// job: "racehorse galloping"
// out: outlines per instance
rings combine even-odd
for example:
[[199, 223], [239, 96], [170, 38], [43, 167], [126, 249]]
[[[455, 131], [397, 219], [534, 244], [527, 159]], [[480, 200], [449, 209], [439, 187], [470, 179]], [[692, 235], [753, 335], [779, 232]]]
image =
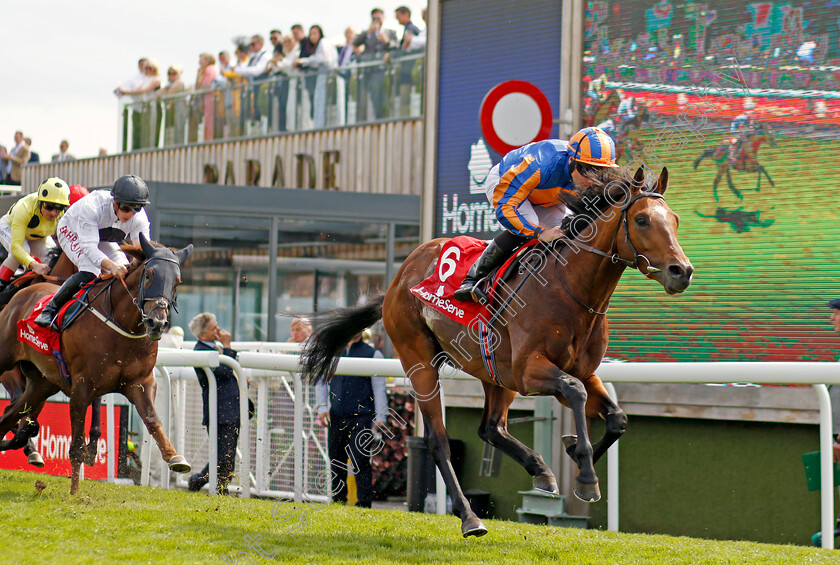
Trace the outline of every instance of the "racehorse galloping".
[[[541, 456], [510, 435], [507, 429], [508, 408], [517, 394], [555, 397], [573, 410], [577, 435], [564, 438], [565, 449], [580, 469], [574, 493], [584, 501], [598, 501], [600, 493], [594, 464], [624, 432], [628, 418], [609, 397], [600, 379], [594, 373], [607, 350], [608, 326], [604, 312], [625, 268], [630, 266], [660, 283], [668, 294], [682, 293], [689, 285], [694, 270], [677, 241], [678, 219], [662, 198], [669, 182], [666, 169], [651, 188], [643, 191], [644, 173], [640, 168], [632, 181], [620, 178], [568, 205], [592, 221], [563, 246], [543, 247], [539, 268], [519, 269], [508, 282], [511, 289], [527, 278], [517, 292], [519, 309], [505, 308], [493, 330], [499, 341], [495, 351], [500, 386], [485, 370], [478, 343], [466, 336], [464, 327], [426, 306], [409, 291], [434, 272], [445, 238], [422, 244], [406, 259], [385, 295], [362, 306], [334, 310], [319, 317], [320, 326], [309, 339], [301, 357], [302, 375], [311, 382], [329, 381], [339, 354], [351, 337], [381, 318], [411, 382], [427, 428], [425, 439], [452, 496], [454, 513], [462, 519], [462, 534], [480, 536], [488, 531], [468, 505], [453, 470], [438, 392], [440, 353], [445, 352], [450, 363], [481, 380], [485, 393], [484, 411], [478, 434], [485, 441], [511, 456], [533, 476], [534, 488], [557, 494], [557, 480]], [[588, 436], [586, 417], [597, 416], [606, 419], [605, 435], [593, 445]], [[595, 201], [597, 209], [591, 212], [588, 203]]]
[[84, 418], [87, 407], [94, 398], [110, 392], [120, 392], [133, 403], [172, 471], [186, 473], [191, 467], [174, 449], [163, 431], [154, 407], [156, 385], [153, 374], [158, 341], [169, 321], [169, 308], [174, 303], [176, 286], [180, 281], [180, 266], [192, 253], [192, 244], [176, 253], [165, 247], [155, 247], [141, 234], [139, 250], [124, 249], [135, 257], [122, 284], [117, 279], [97, 280], [87, 298], [91, 304], [63, 334], [61, 349], [71, 377], [69, 384], [61, 375], [53, 358], [17, 341], [17, 321], [27, 316], [40, 299], [57, 288], [50, 284], [36, 284], [19, 292], [0, 314], [0, 370], [5, 371], [18, 365], [28, 381], [24, 393], [0, 419], [0, 437], [10, 430], [22, 416], [37, 417], [47, 397], [60, 390], [69, 397], [72, 432], [70, 458], [72, 467], [71, 494], [78, 491], [80, 469], [84, 456]]
[[616, 89], [613, 89], [600, 100], [592, 100], [584, 111], [583, 118], [584, 126], [591, 126], [602, 123], [615, 113], [621, 101], [620, 95]]
[[764, 167], [758, 163], [758, 153], [761, 146], [766, 142], [775, 148], [776, 142], [774, 133], [769, 125], [759, 122], [752, 133], [748, 133], [740, 143], [740, 152], [733, 163], [730, 157], [730, 142], [725, 142], [715, 147], [703, 151], [693, 164], [695, 171], [705, 158], [711, 157], [717, 165], [718, 173], [713, 182], [713, 194], [715, 201], [719, 201], [717, 189], [721, 179], [726, 176], [728, 187], [739, 200], [743, 199], [743, 193], [734, 185], [731, 175], [731, 169], [751, 173], [758, 173], [757, 190], [760, 191], [761, 176], [764, 175], [770, 183], [771, 187], [776, 185]]
[[[39, 468], [44, 466], [44, 460], [38, 451], [33, 438], [38, 435], [40, 427], [37, 421], [30, 417], [23, 417], [11, 440], [0, 440], [0, 451], [23, 449], [29, 464]], [[91, 404], [91, 421], [88, 434], [89, 439], [85, 461], [86, 465], [91, 466], [95, 464], [98, 450], [98, 441], [101, 435], [101, 397], [96, 397]], [[49, 276], [52, 282], [61, 282], [74, 273], [77, 269], [57, 245], [50, 253], [50, 269]], [[23, 392], [25, 388], [25, 381], [18, 366], [0, 375], [0, 382], [9, 393], [11, 406]], [[5, 306], [16, 292], [34, 282], [43, 282], [44, 278], [29, 273], [29, 280], [21, 280], [7, 287], [0, 295], [0, 309]]]

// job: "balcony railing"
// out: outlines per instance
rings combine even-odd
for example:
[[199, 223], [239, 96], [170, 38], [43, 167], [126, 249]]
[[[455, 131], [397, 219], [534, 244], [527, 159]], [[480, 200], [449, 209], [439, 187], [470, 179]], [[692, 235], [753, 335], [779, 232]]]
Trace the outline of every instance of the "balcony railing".
[[181, 93], [145, 101], [122, 104], [120, 110], [122, 151], [180, 146], [217, 140], [257, 137], [276, 134], [372, 123], [387, 119], [422, 117], [424, 76], [424, 54], [418, 54], [315, 72], [297, 72], [292, 75], [276, 75], [260, 80], [235, 79], [218, 88]]

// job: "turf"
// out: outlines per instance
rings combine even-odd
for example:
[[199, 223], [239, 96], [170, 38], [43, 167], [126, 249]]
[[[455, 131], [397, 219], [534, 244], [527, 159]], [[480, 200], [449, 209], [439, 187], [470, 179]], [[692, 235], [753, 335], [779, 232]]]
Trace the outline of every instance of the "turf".
[[[0, 531], [0, 561], [7, 563], [101, 563], [117, 561], [131, 563], [166, 562], [191, 563], [225, 562], [248, 563], [289, 562], [312, 563], [572, 563], [576, 564], [767, 563], [838, 563], [838, 553], [815, 548], [762, 544], [558, 528], [488, 520], [489, 533], [481, 538], [461, 539], [458, 518], [395, 511], [363, 510], [336, 505], [298, 505], [267, 500], [248, 500], [150, 488], [119, 486], [92, 481], [82, 482], [79, 495], [70, 497], [68, 478], [0, 470], [0, 519], [5, 526]], [[35, 481], [45, 481], [47, 488], [36, 496]]]

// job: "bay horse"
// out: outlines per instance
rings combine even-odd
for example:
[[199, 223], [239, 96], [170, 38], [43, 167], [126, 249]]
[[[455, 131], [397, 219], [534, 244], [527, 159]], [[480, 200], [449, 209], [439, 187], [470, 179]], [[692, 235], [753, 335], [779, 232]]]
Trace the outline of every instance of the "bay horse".
[[716, 164], [718, 172], [713, 182], [713, 194], [715, 201], [719, 202], [718, 192], [717, 188], [721, 180], [725, 176], [730, 190], [739, 200], [743, 199], [742, 191], [737, 188], [732, 179], [731, 170], [753, 173], [757, 173], [757, 184], [756, 191], [760, 191], [761, 178], [764, 174], [771, 186], [776, 185], [764, 167], [758, 161], [758, 153], [760, 148], [765, 142], [774, 147], [777, 145], [774, 132], [768, 124], [759, 122], [752, 132], [747, 132], [740, 143], [740, 152], [734, 163], [730, 159], [730, 146], [732, 137], [727, 136], [727, 141], [717, 146], [703, 151], [693, 164], [695, 171], [704, 159], [711, 157]]
[[[68, 277], [77, 271], [76, 267], [57, 245], [48, 253], [50, 270], [47, 278], [30, 273], [29, 278], [19, 277], [0, 294], [0, 309], [6, 305], [14, 294], [33, 283], [46, 281], [61, 284]], [[30, 465], [40, 468], [46, 464], [38, 451], [33, 438], [38, 435], [40, 428], [38, 421], [30, 417], [23, 417], [20, 422], [12, 439], [0, 439], [0, 451], [23, 449]], [[86, 465], [91, 466], [95, 464], [98, 450], [98, 441], [101, 436], [101, 397], [96, 397], [91, 404], [91, 421], [88, 433], [89, 438], [85, 460]], [[18, 366], [0, 375], [0, 382], [10, 395], [10, 407], [22, 394], [25, 388], [25, 380]]]
[[[593, 503], [601, 498], [594, 464], [626, 430], [627, 416], [609, 396], [601, 380], [594, 373], [606, 352], [608, 340], [607, 307], [624, 270], [629, 266], [661, 284], [669, 295], [683, 292], [689, 286], [694, 269], [677, 241], [678, 216], [668, 207], [663, 197], [669, 182], [666, 168], [648, 188], [641, 167], [632, 179], [619, 177], [575, 199], [568, 196], [567, 205], [578, 213], [567, 229], [568, 238], [549, 245], [539, 244], [537, 261], [522, 261], [532, 266], [515, 270], [507, 283], [516, 290], [517, 301], [502, 310], [493, 329], [498, 382], [494, 382], [483, 364], [478, 341], [466, 335], [466, 328], [426, 305], [409, 290], [434, 273], [445, 239], [436, 239], [421, 245], [407, 257], [385, 294], [359, 306], [328, 311], [316, 317], [317, 327], [302, 351], [300, 363], [302, 377], [311, 382], [329, 382], [343, 348], [352, 336], [381, 319], [411, 383], [426, 426], [425, 442], [443, 476], [452, 499], [453, 513], [462, 519], [462, 536], [481, 536], [488, 531], [469, 506], [453, 470], [439, 395], [439, 369], [442, 352], [448, 363], [481, 380], [486, 398], [478, 434], [483, 440], [512, 457], [532, 475], [534, 488], [551, 493], [559, 493], [556, 479], [540, 455], [512, 436], [507, 429], [508, 408], [517, 394], [532, 396], [553, 396], [573, 411], [577, 436], [563, 437], [564, 449], [580, 469], [573, 493], [582, 500]], [[593, 445], [588, 437], [587, 416], [606, 419], [605, 435]]]
[[169, 309], [175, 302], [176, 288], [180, 281], [180, 266], [192, 254], [192, 244], [178, 251], [153, 245], [141, 234], [139, 248], [122, 248], [134, 258], [123, 281], [114, 278], [96, 279], [88, 296], [89, 305], [63, 333], [61, 349], [70, 377], [70, 383], [62, 377], [52, 356], [44, 354], [17, 340], [17, 321], [26, 317], [41, 298], [56, 290], [56, 286], [48, 283], [35, 284], [18, 292], [0, 314], [0, 371], [7, 371], [17, 366], [26, 378], [26, 387], [23, 393], [0, 418], [0, 437], [4, 436], [24, 416], [36, 418], [49, 396], [61, 390], [69, 397], [72, 434], [69, 452], [72, 469], [71, 494], [78, 492], [80, 470], [84, 457], [84, 417], [88, 406], [94, 398], [112, 392], [120, 392], [134, 405], [172, 471], [186, 473], [191, 469], [185, 458], [176, 452], [163, 430], [154, 407], [156, 384], [153, 374], [159, 339], [169, 322]]

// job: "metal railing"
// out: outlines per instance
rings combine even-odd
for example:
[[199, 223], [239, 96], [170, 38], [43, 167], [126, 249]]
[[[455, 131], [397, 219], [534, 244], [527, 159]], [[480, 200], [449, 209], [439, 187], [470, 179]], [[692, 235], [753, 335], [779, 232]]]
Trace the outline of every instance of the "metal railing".
[[[834, 548], [833, 522], [834, 514], [832, 459], [832, 412], [826, 384], [840, 384], [840, 366], [836, 363], [801, 362], [710, 362], [706, 363], [602, 363], [597, 371], [612, 397], [617, 400], [613, 383], [719, 383], [748, 382], [762, 384], [788, 384], [813, 385], [819, 404], [819, 424], [822, 548]], [[220, 357], [242, 376], [244, 368], [257, 371], [253, 375], [263, 378], [259, 371], [280, 372], [290, 375], [294, 382], [295, 398], [302, 398], [303, 387], [297, 374], [298, 356], [294, 354], [243, 352], [239, 352], [239, 364]], [[304, 471], [304, 419], [307, 408], [303, 402], [294, 401], [293, 448], [294, 458], [294, 486], [291, 496], [297, 501], [307, 499], [318, 500], [316, 496], [307, 495]], [[406, 377], [399, 360], [391, 359], [363, 359], [341, 358], [336, 371], [346, 375]], [[618, 441], [607, 453], [608, 493], [608, 529], [618, 532], [619, 486]], [[248, 444], [247, 391], [244, 379], [240, 379], [240, 401], [242, 429], [240, 440], [242, 459], [240, 470], [240, 487], [244, 496], [249, 496], [249, 480], [259, 485], [258, 479], [249, 477], [250, 453], [245, 453]], [[158, 364], [204, 367], [219, 366], [214, 358], [219, 353], [160, 349]], [[437, 508], [440, 513], [446, 506], [443, 499], [445, 488], [439, 471], [437, 477]], [[447, 378], [473, 378], [450, 367], [442, 370]], [[211, 422], [211, 470], [213, 466], [214, 427]], [[214, 387], [211, 386], [211, 415], [215, 404]], [[199, 361], [187, 356], [191, 354], [207, 355]], [[263, 437], [264, 431], [258, 431], [258, 440]], [[109, 442], [109, 457], [113, 456]]]
[[121, 99], [119, 112], [120, 130], [120, 144], [123, 152], [145, 149], [170, 147], [221, 140], [245, 138], [371, 123], [388, 119], [422, 117], [425, 55], [419, 53], [400, 57], [308, 72], [293, 71], [289, 74], [264, 75], [254, 80], [244, 78], [226, 79], [220, 75], [217, 87], [157, 97], [151, 94], [143, 101], [130, 101], [128, 96]]

